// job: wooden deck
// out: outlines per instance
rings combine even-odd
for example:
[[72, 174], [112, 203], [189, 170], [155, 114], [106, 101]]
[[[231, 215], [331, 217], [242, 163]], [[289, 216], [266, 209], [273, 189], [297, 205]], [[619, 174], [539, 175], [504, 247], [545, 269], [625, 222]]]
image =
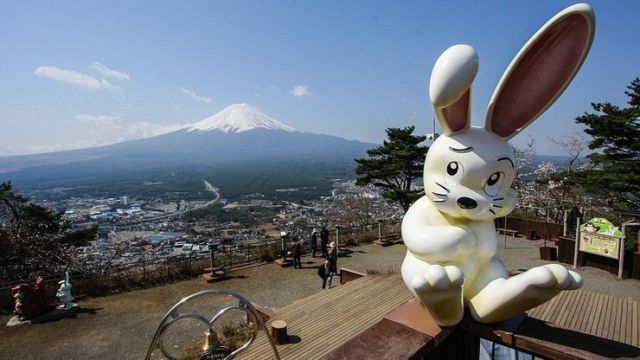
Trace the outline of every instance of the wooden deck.
[[[273, 320], [285, 320], [288, 325], [289, 344], [277, 346], [281, 359], [314, 359], [326, 357], [344, 358], [345, 348], [360, 347], [359, 354], [380, 345], [380, 341], [369, 339], [366, 330], [383, 327], [372, 333], [389, 334], [390, 339], [401, 333], [400, 329], [410, 330], [401, 340], [407, 343], [411, 340], [424, 341], [419, 329], [386, 315], [401, 306], [406, 307], [412, 297], [398, 273], [361, 278], [327, 291], [320, 292], [276, 311], [267, 323], [268, 328]], [[548, 355], [553, 358], [583, 359], [606, 358], [618, 353], [624, 358], [640, 356], [640, 312], [638, 300], [622, 298], [579, 290], [563, 292], [552, 300], [529, 311], [525, 321], [518, 320], [513, 329], [497, 331], [467, 318], [461, 324], [462, 329], [490, 339], [485, 334], [499, 335], [494, 340], [510, 346], [522, 347], [526, 351]], [[270, 359], [274, 357], [264, 333], [260, 332], [255, 342], [240, 357], [246, 359]], [[447, 327], [442, 335], [446, 338], [451, 332]], [[556, 338], [566, 338], [569, 340], [555, 342]], [[483, 327], [490, 333], [476, 330]], [[407, 326], [419, 331], [411, 331]]]
[[[268, 328], [273, 320], [285, 320], [288, 325], [289, 344], [277, 346], [281, 359], [317, 359], [329, 353], [347, 341], [380, 321], [387, 313], [413, 298], [398, 273], [388, 275], [367, 276], [332, 289], [323, 291], [277, 310], [267, 324]], [[274, 359], [273, 353], [264, 334], [260, 332], [256, 340], [247, 351], [238, 357], [245, 359]]]
[[551, 300], [529, 311], [528, 316], [554, 324], [560, 327], [638, 347], [640, 347], [640, 341], [639, 326], [640, 322], [639, 301], [629, 298], [625, 299], [607, 295], [580, 290], [563, 292]]

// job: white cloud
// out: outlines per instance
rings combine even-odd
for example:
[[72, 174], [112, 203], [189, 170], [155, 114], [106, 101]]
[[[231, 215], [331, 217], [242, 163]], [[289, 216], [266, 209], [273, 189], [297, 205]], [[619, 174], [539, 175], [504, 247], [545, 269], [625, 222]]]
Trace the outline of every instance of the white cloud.
[[297, 85], [293, 87], [293, 88], [290, 92], [293, 96], [298, 97], [312, 96], [312, 94], [309, 90], [307, 85]]
[[130, 122], [126, 122], [118, 115], [104, 115], [80, 114], [74, 117], [79, 122], [95, 128], [91, 135], [86, 135], [94, 144], [94, 146], [110, 144], [130, 140], [152, 137], [174, 131], [189, 125], [177, 123], [173, 124], [159, 124], [146, 121]]
[[131, 79], [130, 75], [111, 69], [97, 61], [94, 61], [91, 66], [94, 69], [101, 73], [103, 76], [112, 78], [120, 80], [131, 80]]
[[212, 99], [206, 96], [196, 94], [196, 93], [190, 90], [181, 87], [177, 87], [177, 90], [190, 97], [196, 101], [203, 103], [211, 103]]
[[34, 74], [38, 76], [49, 78], [62, 82], [74, 85], [90, 91], [105, 90], [120, 92], [120, 88], [117, 86], [112, 84], [106, 79], [99, 80], [89, 75], [84, 74], [71, 70], [67, 70], [52, 66], [40, 66], [35, 69]]
[[189, 125], [190, 124], [182, 124], [178, 123], [174, 124], [167, 124], [167, 125], [148, 122], [146, 121], [142, 121], [138, 122], [127, 124], [126, 129], [127, 130], [125, 134], [127, 140], [131, 139], [146, 138], [164, 134], [174, 131]]

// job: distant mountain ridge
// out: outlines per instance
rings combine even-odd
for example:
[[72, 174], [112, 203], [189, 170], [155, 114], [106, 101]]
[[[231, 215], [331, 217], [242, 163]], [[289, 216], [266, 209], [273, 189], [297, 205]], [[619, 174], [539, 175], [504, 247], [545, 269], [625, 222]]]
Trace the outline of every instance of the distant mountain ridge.
[[[0, 158], [0, 181], [13, 180], [15, 185], [30, 189], [41, 189], [53, 187], [80, 186], [91, 186], [96, 183], [103, 183], [114, 188], [118, 182], [143, 182], [151, 179], [162, 182], [165, 174], [176, 174], [188, 182], [193, 181], [200, 188], [205, 175], [217, 186], [224, 186], [225, 179], [221, 175], [233, 169], [228, 175], [235, 179], [231, 185], [241, 192], [243, 180], [247, 182], [246, 188], [254, 191], [262, 185], [270, 192], [269, 184], [277, 178], [277, 186], [286, 187], [305, 184], [301, 181], [305, 178], [319, 186], [319, 180], [331, 176], [353, 176], [354, 158], [366, 156], [366, 150], [376, 145], [331, 136], [298, 131], [267, 115], [247, 104], [234, 104], [203, 120], [175, 131], [158, 136], [87, 149], [71, 150], [45, 154], [28, 155]], [[264, 173], [269, 173], [270, 178], [264, 178]], [[179, 188], [180, 182], [171, 182]]]

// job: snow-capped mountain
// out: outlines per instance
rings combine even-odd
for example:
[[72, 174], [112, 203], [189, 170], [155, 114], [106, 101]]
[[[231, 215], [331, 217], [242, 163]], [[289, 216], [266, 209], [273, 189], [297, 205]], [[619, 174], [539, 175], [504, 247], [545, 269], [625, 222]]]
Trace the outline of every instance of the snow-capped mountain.
[[188, 132], [197, 131], [206, 131], [219, 130], [225, 133], [238, 133], [258, 128], [262, 128], [272, 130], [281, 130], [289, 132], [295, 131], [293, 128], [282, 123], [265, 114], [260, 110], [245, 103], [233, 104], [213, 115], [185, 128]]

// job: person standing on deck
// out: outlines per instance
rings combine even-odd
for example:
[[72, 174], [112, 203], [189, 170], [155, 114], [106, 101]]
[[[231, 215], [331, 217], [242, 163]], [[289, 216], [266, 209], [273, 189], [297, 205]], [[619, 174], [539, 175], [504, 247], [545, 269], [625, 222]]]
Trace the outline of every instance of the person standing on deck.
[[326, 258], [327, 256], [327, 249], [329, 236], [329, 232], [325, 225], [323, 225], [321, 231], [320, 235], [321, 241], [321, 246], [323, 257]]
[[318, 274], [322, 279], [322, 289], [326, 289], [327, 281], [329, 282], [329, 289], [331, 286], [331, 281], [329, 278], [330, 274], [331, 275], [330, 271], [330, 267], [328, 259], [325, 259], [323, 264], [320, 265], [318, 269]]
[[328, 288], [331, 288], [332, 279], [333, 275], [337, 273], [337, 248], [334, 242], [330, 242], [327, 253], [326, 261], [328, 264]]

